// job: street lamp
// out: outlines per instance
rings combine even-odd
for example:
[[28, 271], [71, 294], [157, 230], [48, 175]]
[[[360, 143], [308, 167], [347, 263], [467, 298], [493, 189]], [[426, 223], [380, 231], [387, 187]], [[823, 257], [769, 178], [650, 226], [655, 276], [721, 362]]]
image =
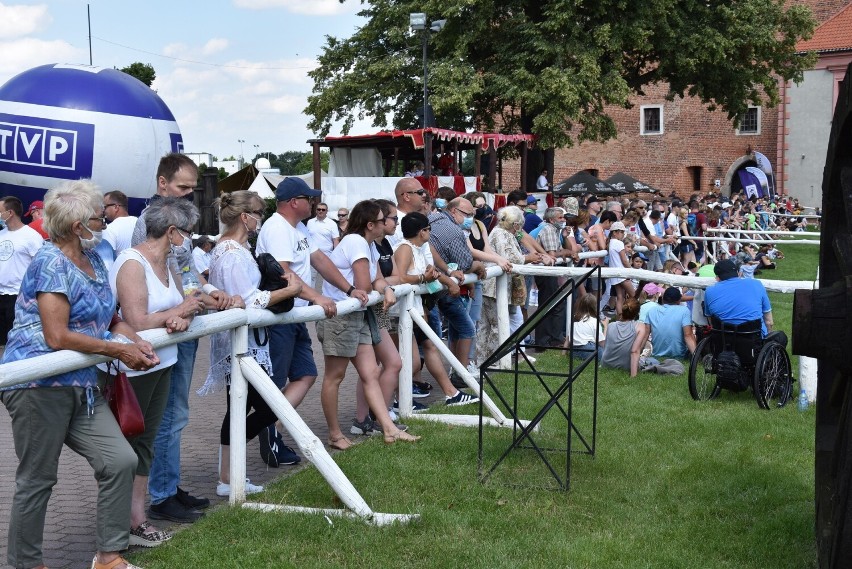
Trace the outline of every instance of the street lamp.
[[260, 155], [259, 150], [259, 145], [257, 144], [253, 144], [253, 146], [255, 149], [256, 157]]
[[238, 139], [238, 143], [240, 144], [240, 155], [239, 166], [240, 170], [242, 168], [244, 163], [243, 152], [243, 143], [245, 143], [245, 139]]
[[428, 78], [427, 51], [429, 32], [435, 33], [440, 31], [446, 26], [446, 19], [434, 20], [430, 25], [427, 20], [427, 15], [424, 13], [410, 13], [410, 28], [416, 32], [422, 32], [423, 70], [423, 113], [422, 128], [428, 127], [427, 121], [428, 103], [428, 87], [427, 82]]

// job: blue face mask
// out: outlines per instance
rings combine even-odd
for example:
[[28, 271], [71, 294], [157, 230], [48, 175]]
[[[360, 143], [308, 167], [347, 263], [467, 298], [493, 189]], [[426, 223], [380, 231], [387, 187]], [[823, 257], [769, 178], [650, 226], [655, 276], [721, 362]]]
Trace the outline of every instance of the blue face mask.
[[465, 230], [469, 230], [472, 227], [474, 219], [473, 217], [465, 217], [462, 222], [461, 227], [461, 228]]
[[441, 210], [445, 208], [447, 204], [446, 200], [441, 198], [437, 198], [434, 200], [434, 204], [437, 209]]

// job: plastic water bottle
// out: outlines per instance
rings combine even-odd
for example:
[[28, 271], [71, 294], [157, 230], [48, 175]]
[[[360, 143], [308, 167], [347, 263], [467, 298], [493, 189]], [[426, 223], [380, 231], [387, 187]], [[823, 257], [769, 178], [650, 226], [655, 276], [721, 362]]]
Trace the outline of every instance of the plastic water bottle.
[[201, 286], [199, 281], [188, 265], [182, 269], [181, 277], [182, 275], [182, 285], [185, 297], [189, 297], [197, 290], [202, 287]]
[[803, 412], [807, 410], [809, 405], [808, 395], [803, 387], [800, 391], [797, 403], [797, 407], [799, 411]]
[[134, 342], [122, 334], [118, 333], [114, 334], [107, 330], [102, 337], [107, 341], [125, 344], [134, 344]]

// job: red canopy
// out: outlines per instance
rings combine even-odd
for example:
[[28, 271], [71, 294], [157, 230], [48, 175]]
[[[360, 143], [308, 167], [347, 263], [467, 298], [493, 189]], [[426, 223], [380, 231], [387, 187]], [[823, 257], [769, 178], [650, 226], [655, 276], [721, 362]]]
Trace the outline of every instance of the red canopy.
[[427, 132], [433, 136], [433, 141], [442, 142], [458, 142], [460, 149], [472, 149], [479, 145], [483, 151], [487, 151], [491, 148], [498, 148], [508, 145], [516, 145], [526, 141], [530, 146], [535, 143], [537, 136], [529, 134], [472, 133], [435, 128], [383, 131], [369, 135], [360, 135], [331, 137], [311, 142], [316, 142], [323, 147], [374, 147], [379, 149], [402, 146], [417, 150], [423, 149], [425, 145], [424, 139]]

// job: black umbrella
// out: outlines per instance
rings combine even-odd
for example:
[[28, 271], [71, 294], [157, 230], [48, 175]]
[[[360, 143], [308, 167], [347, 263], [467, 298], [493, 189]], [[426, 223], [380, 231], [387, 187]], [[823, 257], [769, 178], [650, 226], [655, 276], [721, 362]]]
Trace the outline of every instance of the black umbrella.
[[596, 195], [620, 195], [627, 192], [618, 189], [592, 175], [586, 171], [581, 171], [558, 183], [554, 187], [554, 195], [560, 196], [569, 195], [579, 196], [589, 193]]
[[618, 172], [606, 180], [606, 182], [615, 188], [622, 190], [626, 193], [636, 192], [659, 193], [659, 190], [648, 185], [622, 172]]

